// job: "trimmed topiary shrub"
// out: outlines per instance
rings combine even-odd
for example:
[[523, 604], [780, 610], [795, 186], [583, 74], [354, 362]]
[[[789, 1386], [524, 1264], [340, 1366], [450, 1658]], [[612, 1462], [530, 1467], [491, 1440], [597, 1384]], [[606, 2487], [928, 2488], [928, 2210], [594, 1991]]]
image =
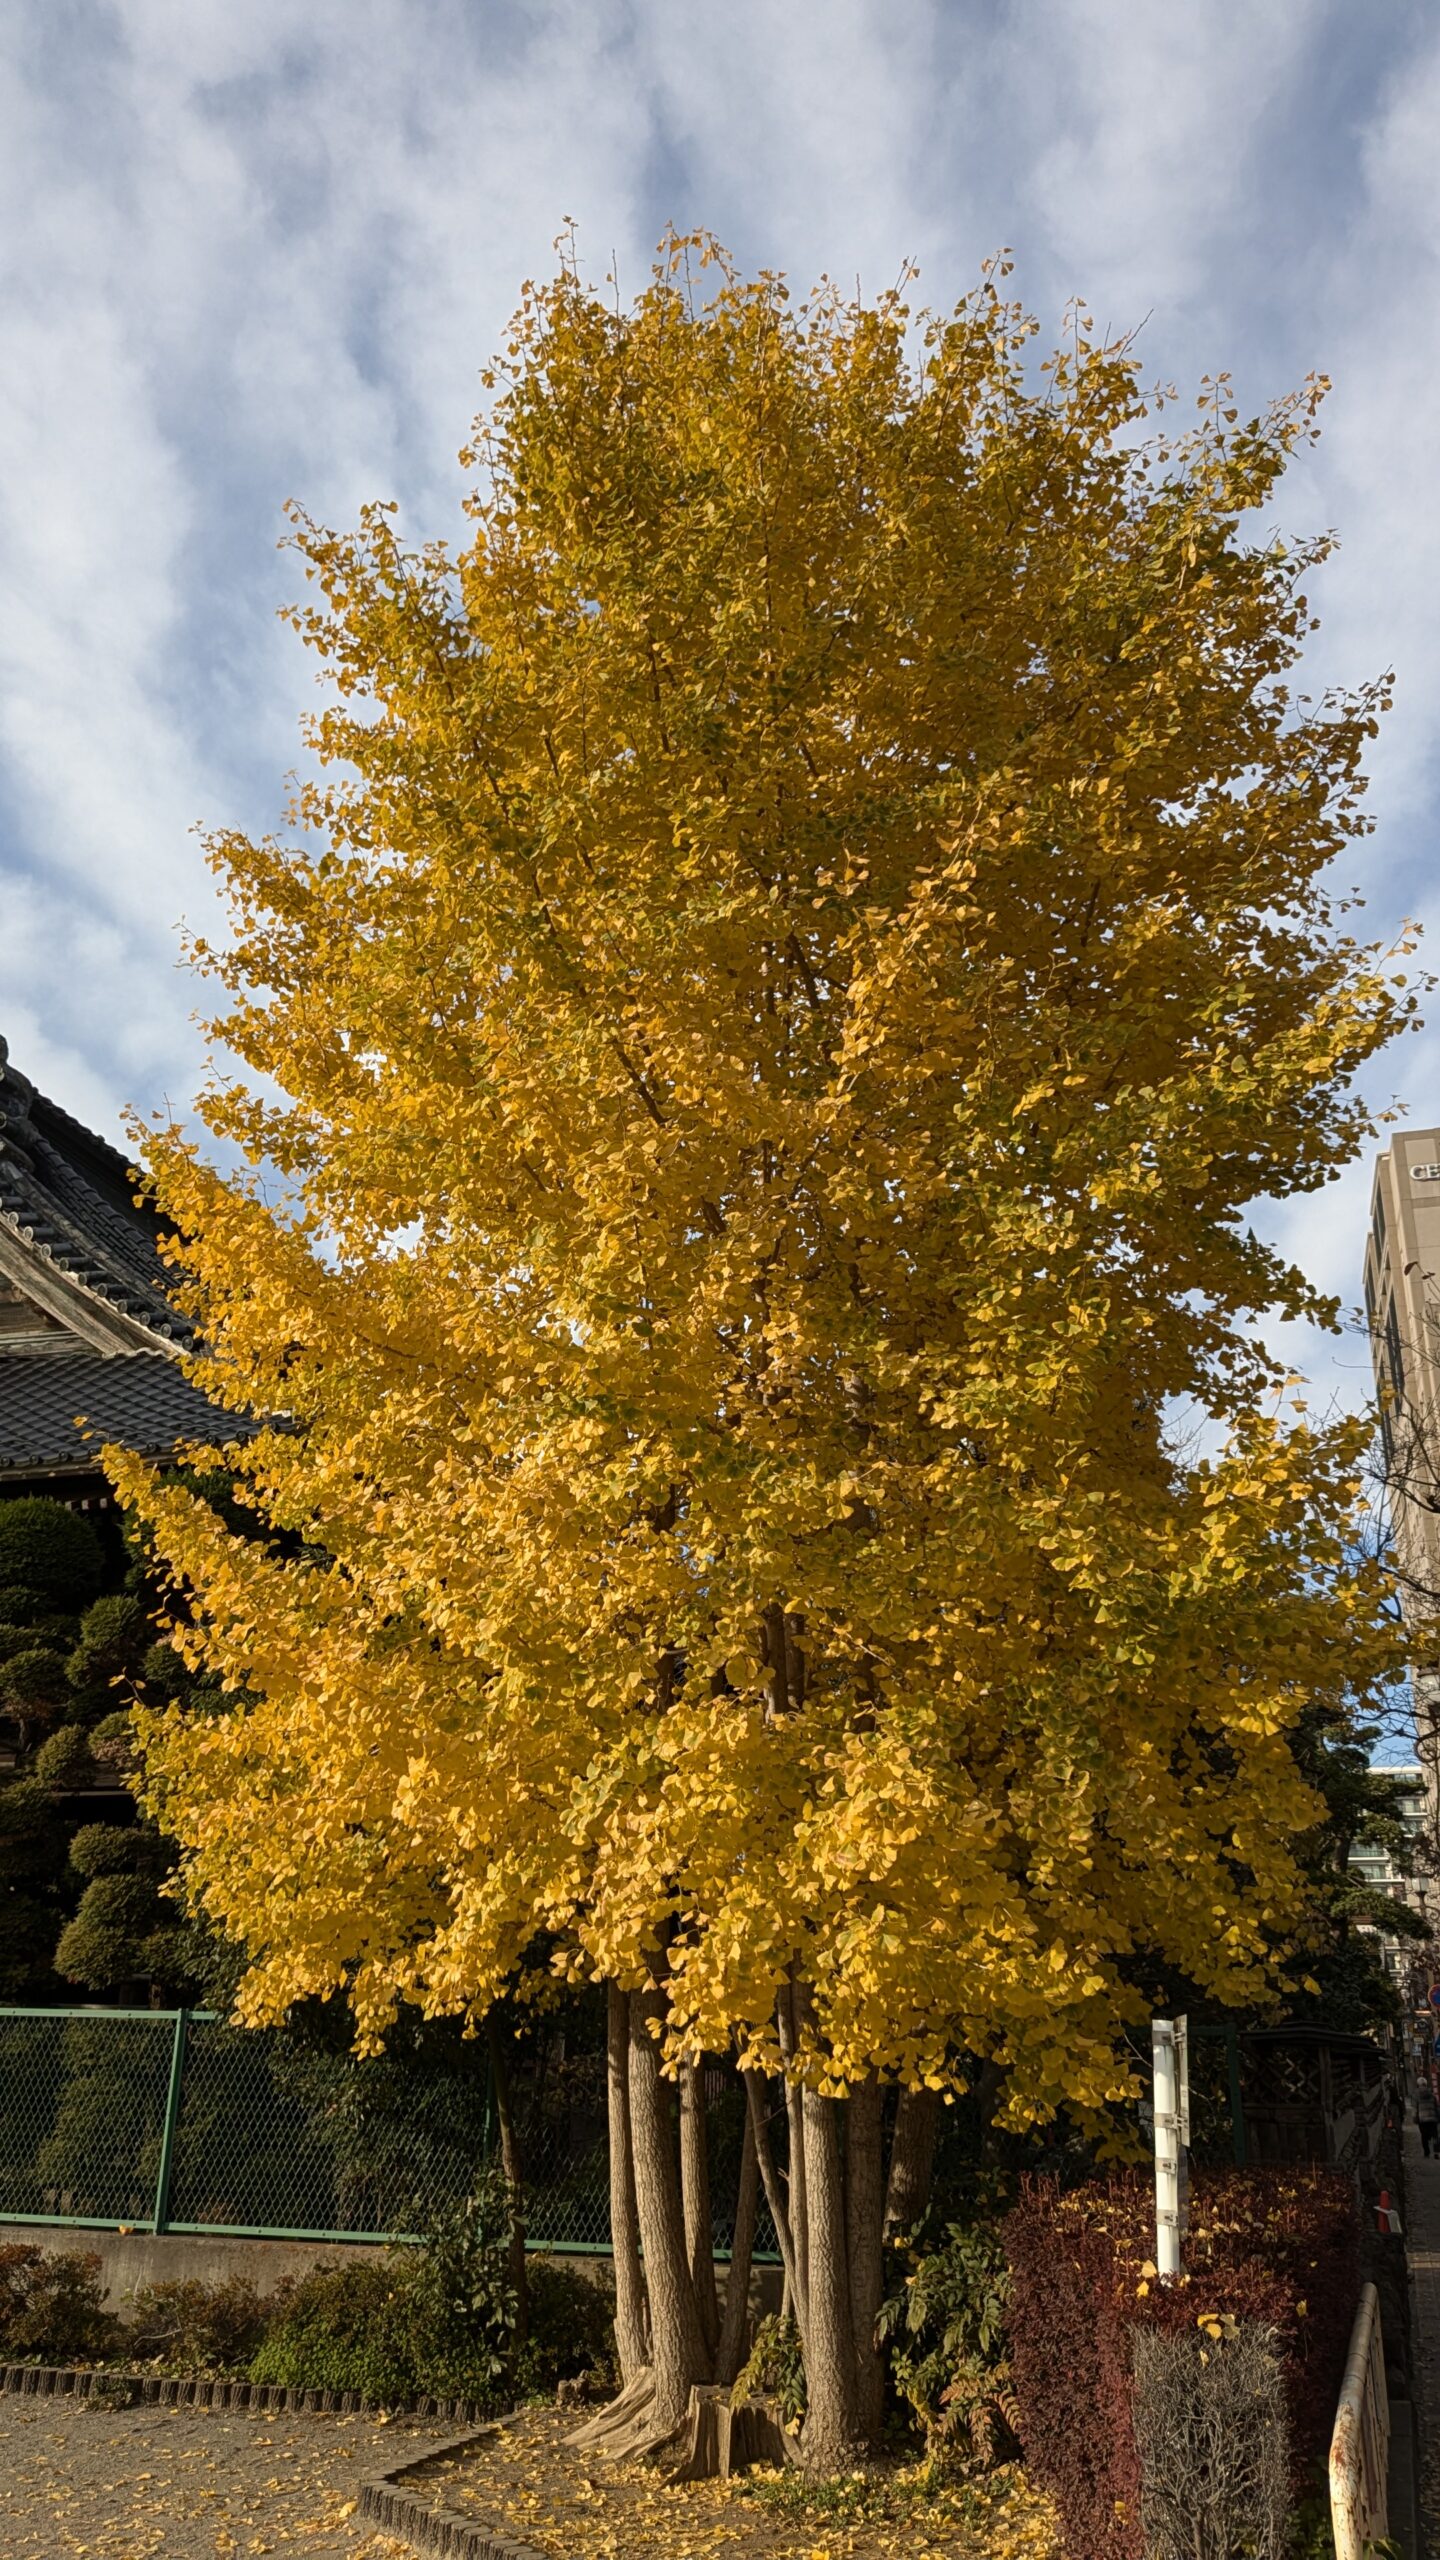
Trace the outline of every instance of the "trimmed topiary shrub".
[[99, 2257], [91, 2253], [48, 2253], [35, 2244], [14, 2243], [0, 2246], [0, 2361], [30, 2359], [59, 2364], [85, 2360], [106, 2353], [116, 2340], [117, 2324], [104, 2310]]
[[45, 1607], [82, 1605], [98, 1595], [107, 1572], [104, 1551], [90, 1523], [58, 1501], [44, 1497], [22, 1497], [0, 1501], [0, 1587], [16, 1586], [37, 1596]]
[[24, 1649], [15, 1651], [0, 1669], [0, 1698], [22, 1721], [46, 1723], [68, 1704], [70, 1695], [64, 1661], [57, 1652], [32, 1642]]
[[119, 1676], [136, 1673], [150, 1645], [150, 1620], [140, 1599], [123, 1592], [105, 1595], [92, 1603], [81, 1621], [79, 1638], [66, 1666], [70, 1683], [77, 1689], [92, 1687], [107, 1688]]
[[131, 1714], [127, 1711], [119, 1711], [103, 1719], [92, 1727], [87, 1737], [89, 1753], [94, 1762], [109, 1775], [126, 1776], [137, 1766], [137, 1755]]
[[175, 1648], [167, 1641], [162, 1640], [149, 1645], [140, 1664], [141, 1680], [146, 1691], [161, 1699], [174, 1699], [185, 1693], [190, 1684], [186, 1668]]
[[73, 1870], [88, 1881], [111, 1876], [142, 1876], [156, 1878], [165, 1870], [165, 1852], [157, 1834], [145, 1824], [87, 1823], [72, 1836], [69, 1846], [69, 1862]]
[[63, 1791], [82, 1788], [93, 1783], [95, 1771], [88, 1737], [84, 1728], [75, 1724], [66, 1724], [53, 1732], [36, 1753], [32, 1764], [34, 1777], [48, 1787]]
[[151, 1878], [134, 1874], [112, 1873], [99, 1876], [87, 1886], [75, 1915], [62, 1931], [55, 1953], [56, 1969], [64, 1978], [97, 1990], [111, 1990], [151, 1973], [157, 1935], [163, 1930], [164, 1910]]

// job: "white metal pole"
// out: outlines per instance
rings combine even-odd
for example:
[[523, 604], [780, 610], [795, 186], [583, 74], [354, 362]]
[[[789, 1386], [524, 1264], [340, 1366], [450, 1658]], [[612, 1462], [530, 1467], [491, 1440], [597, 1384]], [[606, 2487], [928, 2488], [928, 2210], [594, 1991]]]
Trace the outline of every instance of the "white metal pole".
[[1172, 2282], [1180, 2272], [1179, 2114], [1174, 2023], [1157, 2017], [1152, 2022], [1153, 2097], [1156, 2221], [1156, 2270], [1161, 2282]]

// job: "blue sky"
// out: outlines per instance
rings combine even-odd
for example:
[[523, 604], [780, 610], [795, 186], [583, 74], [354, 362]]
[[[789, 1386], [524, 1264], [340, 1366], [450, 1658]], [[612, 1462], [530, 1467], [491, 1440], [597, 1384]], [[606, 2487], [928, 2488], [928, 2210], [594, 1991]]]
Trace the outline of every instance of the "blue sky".
[[[954, 301], [1000, 245], [1016, 252], [1015, 284], [1051, 331], [1077, 293], [1111, 329], [1142, 324], [1147, 369], [1184, 385], [1226, 367], [1251, 405], [1320, 370], [1334, 377], [1323, 444], [1294, 471], [1281, 513], [1295, 529], [1336, 526], [1343, 548], [1318, 588], [1317, 682], [1398, 671], [1397, 705], [1373, 759], [1376, 832], [1363, 874], [1376, 933], [1432, 909], [1440, 731], [1440, 536], [1432, 407], [1440, 341], [1440, 11], [1398, 0], [1372, 11], [1329, 0], [743, 0], [243, 0], [5, 0], [0, 35], [0, 1022], [16, 1062], [72, 1110], [113, 1131], [123, 1103], [189, 1102], [200, 1056], [175, 928], [211, 921], [197, 826], [274, 822], [312, 678], [275, 611], [298, 581], [278, 543], [286, 498], [347, 524], [367, 497], [394, 497], [416, 537], [459, 529], [457, 451], [479, 399], [478, 374], [527, 275], [549, 271], [561, 221], [575, 217], [583, 260], [638, 286], [665, 223], [713, 228], [741, 261], [883, 287], [914, 257], [923, 299]], [[1355, 1298], [1368, 1176], [1361, 1167], [1312, 1201], [1259, 1215], [1323, 1284]], [[1421, 1125], [1440, 1117], [1440, 1041], [1427, 1033], [1391, 1052], [1374, 1081]], [[1369, 1363], [1357, 1343], [1287, 1343], [1330, 1394], [1362, 1394]]]

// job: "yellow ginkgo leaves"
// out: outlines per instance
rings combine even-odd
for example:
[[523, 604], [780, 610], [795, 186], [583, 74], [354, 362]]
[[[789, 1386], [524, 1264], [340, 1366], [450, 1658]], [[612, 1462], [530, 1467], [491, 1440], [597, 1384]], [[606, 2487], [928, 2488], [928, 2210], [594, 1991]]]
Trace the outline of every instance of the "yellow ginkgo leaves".
[[[805, 1985], [798, 2068], [838, 2090], [870, 2071], [951, 2085], [985, 2059], [1011, 2117], [1102, 2108], [1130, 2084], [1120, 2029], [1166, 1966], [1224, 2001], [1256, 1998], [1299, 1904], [1292, 1840], [1314, 1815], [1288, 1740], [1306, 1707], [1363, 1692], [1392, 1659], [1377, 1586], [1348, 1544], [1357, 1433], [1273, 1420], [1254, 1313], [1315, 1302], [1245, 1223], [1248, 1200], [1321, 1184], [1367, 1128], [1348, 1081], [1409, 1004], [1328, 911], [1326, 866], [1362, 828], [1360, 758], [1375, 695], [1299, 707], [1285, 692], [1318, 556], [1242, 537], [1310, 423], [1311, 401], [1149, 442], [1131, 357], [1082, 339], [1033, 384], [1025, 317], [984, 288], [939, 321], [719, 276], [710, 300], [669, 260], [629, 312], [567, 275], [528, 297], [478, 439], [470, 546], [408, 550], [379, 508], [348, 538], [298, 526], [314, 600], [298, 619], [330, 682], [289, 844], [216, 841], [235, 920], [223, 1038], [241, 1066], [203, 1105], [232, 1175], [169, 1135], [147, 1153], [206, 1345], [194, 1372], [224, 1404], [277, 1419], [233, 1459], [273, 1542], [243, 1545], [182, 1491], [114, 1462], [193, 1611], [181, 1642], [227, 1683], [228, 1714], [146, 1720], [149, 1781], [202, 1903], [251, 1950], [247, 2015], [341, 1987], [372, 2037], [396, 2003], [479, 2008], [527, 1954], [634, 1986], [660, 1966], [670, 2055], [729, 2046], [776, 2064], [776, 1989]], [[1217, 1454], [1195, 1462], [1166, 1442], [1169, 1412], [1203, 1413]]]

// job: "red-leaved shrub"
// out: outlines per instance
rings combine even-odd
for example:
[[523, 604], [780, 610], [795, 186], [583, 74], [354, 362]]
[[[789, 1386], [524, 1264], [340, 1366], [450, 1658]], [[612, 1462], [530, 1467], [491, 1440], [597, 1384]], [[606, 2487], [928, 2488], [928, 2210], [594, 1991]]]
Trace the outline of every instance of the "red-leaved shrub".
[[1200, 2172], [1193, 2181], [1181, 2278], [1163, 2287], [1154, 2275], [1153, 2181], [1147, 2172], [1124, 2172], [1063, 2194], [1050, 2182], [1028, 2180], [1003, 2234], [1012, 2275], [1008, 2328], [1026, 2462], [1058, 2504], [1072, 2560], [1141, 2560], [1138, 2458], [1133, 2417], [1130, 2339], [1137, 2325], [1174, 2332], [1241, 2320], [1273, 2329], [1284, 2383], [1292, 2480], [1299, 2487], [1328, 2441], [1359, 2290], [1358, 2235], [1351, 2182], [1336, 2171], [1300, 2169]]

